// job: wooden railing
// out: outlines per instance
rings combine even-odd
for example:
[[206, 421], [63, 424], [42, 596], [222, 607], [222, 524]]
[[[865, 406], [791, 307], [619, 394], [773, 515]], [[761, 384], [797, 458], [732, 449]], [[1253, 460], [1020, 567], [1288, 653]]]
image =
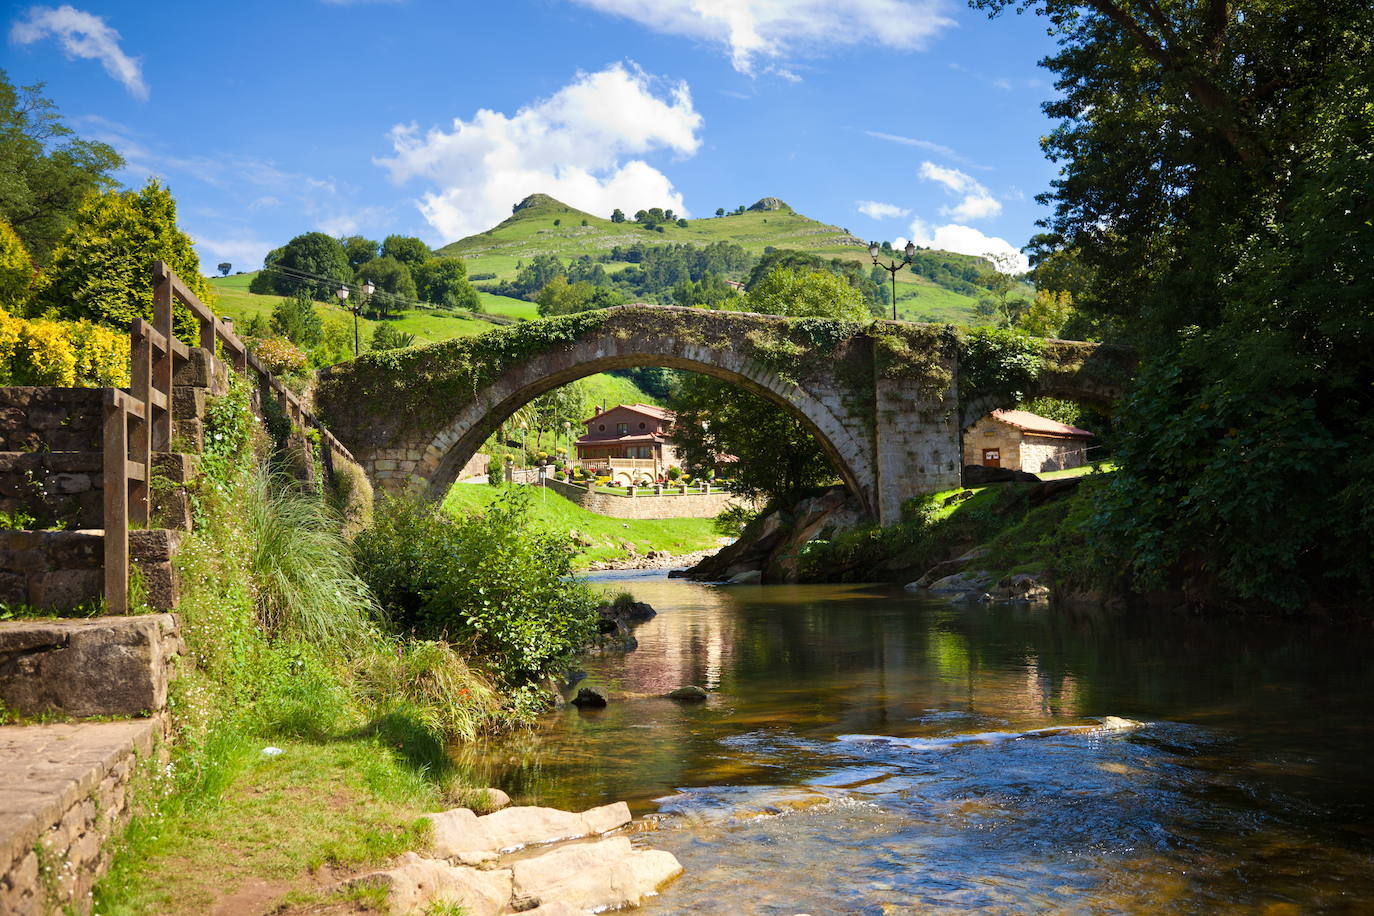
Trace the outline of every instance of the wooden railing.
[[296, 395], [262, 367], [248, 347], [237, 337], [230, 323], [214, 315], [164, 261], [153, 263], [154, 295], [153, 324], [136, 317], [130, 327], [130, 389], [107, 389], [104, 405], [104, 581], [108, 612], [114, 615], [128, 613], [129, 525], [146, 525], [150, 517], [149, 483], [154, 453], [171, 449], [173, 431], [174, 381], [176, 370], [190, 360], [190, 348], [176, 338], [173, 328], [174, 307], [177, 302], [189, 309], [198, 322], [198, 345], [209, 352], [211, 377], [220, 354], [239, 373], [253, 372], [272, 393], [295, 425], [317, 429], [325, 446], [325, 462], [330, 463], [334, 452], [352, 461], [352, 454], [303, 407]]

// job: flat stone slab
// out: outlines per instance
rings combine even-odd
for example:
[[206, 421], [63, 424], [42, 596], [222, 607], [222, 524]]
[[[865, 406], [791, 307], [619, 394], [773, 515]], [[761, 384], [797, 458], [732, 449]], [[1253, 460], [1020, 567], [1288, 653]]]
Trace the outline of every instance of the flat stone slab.
[[76, 802], [92, 793], [122, 758], [135, 752], [142, 756], [149, 755], [164, 726], [161, 718], [129, 721], [0, 726], [0, 868], [7, 872], [12, 864], [28, 853], [43, 833], [59, 821]]
[[0, 622], [0, 700], [9, 710], [28, 716], [57, 712], [75, 717], [107, 716], [132, 717], [156, 713], [164, 709], [173, 660], [183, 650], [175, 618], [171, 613], [132, 616], [79, 619], [43, 619]]

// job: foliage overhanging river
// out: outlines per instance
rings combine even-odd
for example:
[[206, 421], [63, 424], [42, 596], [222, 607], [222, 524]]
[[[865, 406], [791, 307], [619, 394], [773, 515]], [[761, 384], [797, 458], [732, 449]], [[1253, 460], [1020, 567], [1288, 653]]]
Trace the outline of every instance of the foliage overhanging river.
[[[646, 910], [659, 913], [879, 913], [981, 909], [994, 912], [1367, 912], [1374, 908], [1374, 684], [1374, 635], [1310, 623], [1124, 615], [1019, 607], [954, 605], [911, 597], [887, 587], [835, 586], [710, 587], [652, 574], [609, 575], [597, 581], [654, 605], [659, 615], [637, 628], [638, 650], [585, 660], [586, 682], [613, 697], [606, 710], [562, 709], [532, 733], [460, 751], [459, 766], [524, 803], [580, 808], [620, 799], [661, 822], [646, 840], [677, 855], [687, 872]], [[1122, 734], [951, 743], [950, 737], [1092, 723], [1108, 714], [1142, 720], [1145, 727]], [[709, 702], [693, 706], [651, 696], [690, 683], [711, 689]]]

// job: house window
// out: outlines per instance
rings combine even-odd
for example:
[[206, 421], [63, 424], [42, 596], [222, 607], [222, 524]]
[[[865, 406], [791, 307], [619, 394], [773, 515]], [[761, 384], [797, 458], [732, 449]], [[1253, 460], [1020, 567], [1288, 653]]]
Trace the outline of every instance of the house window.
[[642, 430], [646, 428], [646, 424], [644, 422], [640, 422], [639, 425], [639, 429]]
[[617, 424], [617, 433], [620, 435], [627, 435], [629, 432], [629, 425], [627, 422]]
[[604, 432], [606, 428], [604, 424], [599, 424], [598, 427], [598, 431], [602, 431]]

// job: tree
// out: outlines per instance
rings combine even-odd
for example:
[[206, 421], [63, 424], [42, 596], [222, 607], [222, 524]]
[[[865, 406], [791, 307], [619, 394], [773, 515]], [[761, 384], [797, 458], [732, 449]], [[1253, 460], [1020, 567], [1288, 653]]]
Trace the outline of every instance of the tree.
[[820, 317], [859, 321], [871, 318], [869, 309], [858, 291], [841, 277], [824, 270], [798, 271], [786, 268], [777, 268], [770, 272], [747, 293], [745, 307], [750, 311], [796, 317]]
[[723, 380], [685, 372], [667, 402], [675, 414], [672, 437], [685, 466], [699, 474], [715, 468], [721, 455], [738, 459], [731, 465], [728, 489], [745, 497], [763, 502], [789, 502], [812, 488], [829, 483], [838, 477], [815, 437], [795, 415], [773, 403]]
[[225, 261], [227, 262], [221, 262], [216, 266], [222, 277], [227, 275], [232, 269], [232, 263]]
[[125, 166], [123, 158], [108, 144], [76, 138], [71, 129], [65, 126], [52, 101], [43, 96], [43, 82], [16, 89], [0, 69], [0, 218], [9, 223], [38, 267], [47, 266], [53, 250], [74, 219], [84, 199], [91, 193], [109, 190], [117, 185], [111, 173]]
[[375, 351], [407, 348], [415, 345], [416, 339], [414, 334], [406, 332], [401, 332], [388, 323], [383, 322], [375, 330], [369, 343], [369, 349]]
[[306, 290], [300, 288], [292, 297], [281, 300], [273, 310], [271, 320], [271, 330], [273, 334], [286, 339], [304, 349], [308, 350], [317, 346], [322, 342], [324, 336], [323, 321], [317, 311], [314, 301]]
[[988, 253], [985, 257], [991, 266], [980, 276], [981, 284], [992, 294], [979, 301], [979, 314], [994, 321], [1001, 327], [1012, 327], [1017, 325], [1019, 317], [1029, 303], [1024, 296], [1016, 294], [1017, 284], [1012, 272], [1014, 263], [1009, 255]]
[[737, 289], [717, 274], [709, 274], [698, 281], [686, 280], [674, 287], [672, 293], [673, 304], [684, 307], [702, 307], [714, 309], [742, 309], [742, 298]]
[[619, 208], [615, 208], [612, 213], [610, 218], [613, 223], [621, 223], [625, 222], [625, 213]]
[[271, 295], [276, 291], [275, 280], [276, 275], [272, 268], [280, 259], [285, 250], [284, 246], [272, 250], [264, 257], [262, 269], [255, 273], [250, 279], [249, 288], [250, 293], [262, 295]]
[[365, 263], [378, 256], [380, 244], [374, 240], [368, 239], [359, 235], [352, 235], [343, 237], [340, 241], [350, 268], [355, 272]]
[[[157, 259], [168, 263], [194, 295], [207, 305], [213, 305], [212, 291], [202, 273], [192, 240], [177, 225], [175, 203], [169, 190], [154, 180], [139, 192], [108, 191], [88, 197], [53, 251], [48, 268], [40, 275], [34, 297], [34, 306], [63, 318], [89, 320], [125, 332], [134, 317], [153, 318], [153, 280], [151, 265]], [[195, 341], [197, 327], [188, 310], [179, 307], [176, 331], [185, 340]]]
[[514, 292], [519, 296], [530, 299], [556, 277], [565, 273], [564, 264], [553, 254], [538, 254], [529, 263], [520, 269], [513, 284]]
[[582, 421], [594, 407], [584, 382], [575, 381], [544, 394], [529, 403], [527, 414], [530, 424], [536, 435], [535, 446], [536, 450], [542, 449], [542, 438], [545, 433], [555, 434], [566, 426], [573, 429], [580, 429]]
[[1016, 327], [1033, 336], [1040, 337], [1057, 337], [1069, 321], [1073, 313], [1071, 295], [1066, 292], [1053, 292], [1047, 289], [1038, 290], [1032, 303], [1017, 316]]
[[337, 239], [320, 232], [309, 232], [294, 237], [283, 248], [280, 255], [269, 264], [265, 260], [265, 271], [269, 277], [272, 290], [282, 295], [291, 295], [298, 289], [304, 288], [317, 300], [332, 301], [338, 288], [352, 280], [353, 274], [342, 246]]
[[461, 259], [450, 257], [432, 257], [413, 269], [413, 273], [417, 295], [424, 301], [454, 309], [480, 310], [480, 297], [467, 279], [466, 266]]
[[725, 215], [725, 211], [723, 207], [718, 207], [714, 214], [718, 217], [722, 217]]
[[399, 262], [413, 268], [432, 257], [433, 253], [423, 241], [415, 237], [409, 237], [397, 235], [389, 235], [383, 242], [381, 248], [381, 256], [390, 257]]
[[33, 264], [21, 240], [8, 223], [0, 218], [0, 309], [18, 313], [28, 296], [29, 288], [33, 281], [35, 273]]
[[684, 218], [680, 218], [676, 221], [676, 225], [680, 228], [688, 228], [688, 221]]
[[1374, 187], [1374, 80], [1374, 8], [1365, 0], [1210, 0], [1196, 3], [1111, 0], [973, 0], [994, 14], [1012, 6], [1044, 14], [1060, 47], [1044, 64], [1056, 73], [1058, 98], [1044, 108], [1059, 123], [1041, 143], [1060, 171], [1043, 201], [1055, 207], [1046, 222], [1051, 250], [1070, 253], [1083, 267], [1073, 305], [1137, 347], [1142, 356], [1138, 384], [1118, 413], [1116, 459], [1120, 465], [1098, 507], [1089, 541], [1140, 587], [1180, 584], [1206, 599], [1300, 607], [1314, 600], [1367, 602], [1374, 591], [1368, 544], [1374, 541], [1374, 513], [1368, 512], [1367, 455], [1374, 453], [1374, 310], [1374, 224], [1368, 188]]
[[372, 282], [376, 288], [369, 304], [369, 311], [387, 317], [398, 305], [405, 306], [396, 300], [414, 300], [417, 294], [415, 281], [408, 266], [386, 254], [363, 264], [356, 277], [356, 283]]

